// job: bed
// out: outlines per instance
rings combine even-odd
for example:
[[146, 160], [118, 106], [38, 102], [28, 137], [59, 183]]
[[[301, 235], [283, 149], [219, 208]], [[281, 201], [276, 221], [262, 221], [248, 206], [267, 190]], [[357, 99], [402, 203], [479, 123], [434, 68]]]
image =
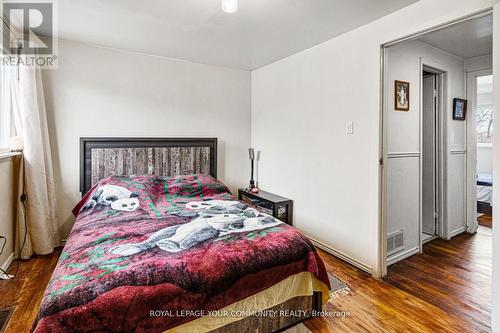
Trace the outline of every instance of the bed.
[[54, 332], [261, 332], [277, 331], [320, 313], [322, 304], [329, 299], [329, 281], [324, 265], [310, 241], [294, 228], [235, 199], [226, 186], [216, 179], [217, 139], [138, 139], [82, 138], [81, 143], [81, 190], [84, 195], [74, 210], [76, 221], [46, 290], [33, 330], [37, 333]]
[[478, 174], [477, 179], [477, 209], [478, 213], [489, 214], [487, 215], [492, 215], [492, 198], [493, 188], [492, 190], [493, 183], [492, 174]]

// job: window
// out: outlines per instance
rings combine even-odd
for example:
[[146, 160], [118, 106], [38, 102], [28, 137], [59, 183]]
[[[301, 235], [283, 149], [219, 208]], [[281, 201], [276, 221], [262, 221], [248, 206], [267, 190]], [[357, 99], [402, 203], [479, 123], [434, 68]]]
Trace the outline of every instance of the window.
[[12, 84], [12, 79], [16, 77], [17, 72], [15, 67], [5, 66], [1, 54], [0, 55], [0, 153], [4, 152], [9, 150], [10, 142], [12, 137], [16, 136], [15, 123], [15, 117], [13, 111], [14, 109]]
[[8, 142], [10, 134], [10, 116], [5, 110], [5, 105], [4, 101], [5, 97], [4, 94], [5, 94], [3, 81], [4, 75], [4, 70], [2, 64], [1, 57], [0, 53], [0, 153], [8, 149]]
[[477, 88], [476, 97], [476, 105], [477, 135], [477, 143], [481, 144], [486, 143], [491, 144], [493, 141], [493, 100], [492, 96], [493, 90], [493, 76], [491, 75], [478, 77], [476, 83]]

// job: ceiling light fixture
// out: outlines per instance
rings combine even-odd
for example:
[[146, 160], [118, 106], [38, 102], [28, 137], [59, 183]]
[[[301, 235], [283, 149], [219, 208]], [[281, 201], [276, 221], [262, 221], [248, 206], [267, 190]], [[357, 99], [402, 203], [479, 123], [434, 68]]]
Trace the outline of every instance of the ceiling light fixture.
[[238, 0], [222, 0], [222, 10], [227, 13], [235, 13], [237, 10], [238, 12]]

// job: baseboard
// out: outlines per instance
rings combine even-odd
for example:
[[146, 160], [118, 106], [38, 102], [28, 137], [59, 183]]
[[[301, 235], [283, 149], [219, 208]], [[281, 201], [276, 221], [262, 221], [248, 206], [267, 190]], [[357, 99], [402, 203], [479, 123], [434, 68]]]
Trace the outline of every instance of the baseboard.
[[9, 268], [14, 259], [15, 254], [14, 253], [14, 252], [9, 255], [9, 256], [2, 264], [1, 269], [5, 271]]
[[389, 266], [397, 262], [405, 259], [409, 257], [418, 253], [419, 253], [420, 249], [419, 247], [415, 247], [399, 253], [394, 255], [387, 260], [387, 266]]
[[438, 238], [440, 237], [435, 235], [433, 236], [428, 238], [422, 241], [422, 244], [425, 244], [429, 242]]
[[450, 240], [451, 238], [466, 231], [466, 227], [462, 227], [458, 229], [451, 232], [450, 232], [449, 236]]
[[350, 264], [371, 275], [373, 275], [373, 271], [372, 267], [361, 262], [335, 249], [311, 237], [306, 235], [306, 236], [313, 244], [315, 246], [336, 257]]

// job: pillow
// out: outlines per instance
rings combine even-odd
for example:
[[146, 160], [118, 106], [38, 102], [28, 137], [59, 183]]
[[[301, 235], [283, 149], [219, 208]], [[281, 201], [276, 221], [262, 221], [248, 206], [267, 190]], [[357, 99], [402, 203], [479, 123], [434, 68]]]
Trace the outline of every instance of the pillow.
[[[133, 211], [137, 208], [137, 204], [141, 198], [155, 201], [168, 200], [168, 198], [187, 197], [208, 197], [223, 193], [230, 193], [229, 189], [222, 183], [210, 175], [196, 174], [171, 177], [163, 177], [155, 175], [127, 176], [111, 176], [100, 181], [89, 190], [74, 208], [73, 213], [75, 216], [84, 210], [95, 209], [101, 209], [109, 207], [120, 211], [122, 206], [124, 211]], [[122, 203], [118, 206], [117, 202]]]

